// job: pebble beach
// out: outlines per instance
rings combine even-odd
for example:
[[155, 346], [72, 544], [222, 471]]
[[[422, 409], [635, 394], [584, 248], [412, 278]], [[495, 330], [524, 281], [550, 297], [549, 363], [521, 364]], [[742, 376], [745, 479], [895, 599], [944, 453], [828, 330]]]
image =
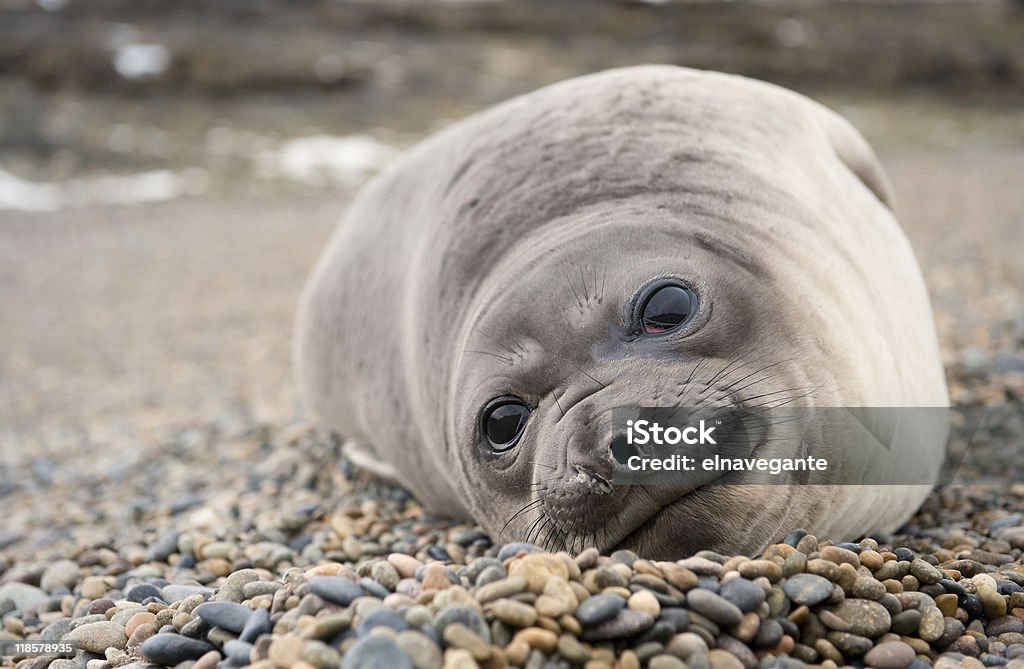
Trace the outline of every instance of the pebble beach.
[[[651, 562], [629, 551], [552, 553], [526, 543], [494, 544], [479, 528], [430, 515], [403, 491], [372, 481], [346, 463], [335, 441], [299, 424], [276, 432], [244, 433], [228, 438], [216, 465], [193, 476], [169, 476], [158, 463], [126, 483], [116, 499], [96, 497], [77, 507], [76, 526], [94, 528], [91, 541], [44, 551], [41, 559], [5, 561], [0, 585], [1, 639], [77, 643], [70, 657], [5, 657], [6, 665], [57, 669], [161, 666], [197, 669], [220, 667], [336, 668], [611, 667], [650, 669], [866, 666], [884, 668], [1024, 666], [1024, 486], [952, 486], [939, 490], [899, 534], [837, 544], [797, 529], [755, 558], [704, 551], [674, 562]], [[141, 510], [145, 521], [110, 523], [127, 501], [161, 479], [179, 481], [166, 506]], [[206, 478], [237, 493], [212, 504], [190, 507], [184, 490]], [[178, 452], [181, 458], [210, 447], [199, 435]], [[258, 464], [246, 470], [238, 462], [249, 459]]]
[[[261, 3], [168, 9], [138, 3], [0, 0], [0, 100], [13, 110], [0, 125], [0, 608], [0, 666], [24, 669], [232, 669], [448, 669], [499, 668], [674, 669], [1024, 667], [1024, 190], [1024, 126], [1020, 124], [1021, 13], [1008, 3], [799, 3], [753, 3], [747, 16], [696, 3], [669, 3], [665, 16], [625, 1], [591, 12], [574, 3], [362, 3]], [[311, 426], [289, 380], [291, 321], [301, 284], [357, 186], [406, 145], [469, 112], [560, 78], [633, 62], [675, 62], [749, 74], [795, 87], [846, 114], [875, 147], [898, 192], [897, 215], [918, 257], [932, 298], [953, 407], [1002, 407], [1007, 420], [954, 435], [959, 467], [898, 532], [844, 541], [795, 528], [757, 556], [701, 552], [667, 563], [625, 551], [565, 553], [486, 534], [472, 523], [435, 516], [404, 491], [375, 480], [345, 459], [339, 439]], [[568, 25], [581, 29], [575, 41], [563, 39]]]

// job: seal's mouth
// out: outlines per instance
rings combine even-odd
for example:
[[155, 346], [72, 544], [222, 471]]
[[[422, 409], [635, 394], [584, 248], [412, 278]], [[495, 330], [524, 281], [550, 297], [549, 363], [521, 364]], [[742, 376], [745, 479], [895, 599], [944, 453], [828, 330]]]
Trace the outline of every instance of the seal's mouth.
[[[661, 543], [657, 538], [652, 539], [652, 534], [658, 531], [658, 524], [674, 510], [686, 505], [695, 506], [713, 495], [715, 486], [744, 485], [740, 479], [743, 473], [724, 473], [696, 487], [685, 490], [647, 516], [610, 548], [611, 550], [630, 549], [641, 554], [642, 548], [647, 545]], [[751, 457], [759, 457], [770, 442], [768, 438], [761, 438], [751, 452]]]

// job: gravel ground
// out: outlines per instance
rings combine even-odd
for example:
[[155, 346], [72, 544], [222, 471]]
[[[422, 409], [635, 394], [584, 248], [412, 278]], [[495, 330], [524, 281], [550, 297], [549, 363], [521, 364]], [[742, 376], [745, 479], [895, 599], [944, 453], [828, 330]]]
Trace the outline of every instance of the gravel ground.
[[[70, 658], [6, 658], [22, 667], [224, 666], [295, 667], [449, 667], [556, 666], [681, 668], [798, 667], [807, 664], [888, 667], [1024, 666], [1024, 485], [950, 487], [937, 492], [899, 535], [837, 545], [797, 530], [755, 559], [704, 552], [676, 562], [650, 562], [626, 550], [602, 556], [593, 548], [576, 555], [546, 553], [531, 544], [494, 545], [478, 528], [431, 516], [403, 491], [368, 481], [339, 455], [338, 444], [300, 426], [226, 436], [215, 431], [182, 433], [162, 460], [149, 459], [106, 485], [81, 483], [31, 539], [42, 547], [34, 559], [7, 565], [0, 582], [1, 638], [76, 641], [81, 649]], [[220, 490], [200, 503], [200, 490]], [[155, 505], [148, 496], [154, 488], [162, 491]]]
[[[0, 310], [0, 639], [76, 640], [82, 649], [70, 659], [3, 657], [6, 666], [102, 669], [148, 663], [168, 666], [353, 667], [677, 667], [833, 666], [1024, 666], [1024, 493], [1020, 428], [1010, 425], [996, 449], [979, 437], [962, 471], [965, 484], [938, 489], [901, 533], [838, 545], [797, 531], [756, 559], [704, 553], [676, 562], [650, 562], [628, 553], [548, 554], [526, 544], [494, 545], [478, 528], [430, 516], [402, 491], [373, 483], [340, 457], [338, 445], [304, 425], [289, 381], [288, 338], [297, 289], [348, 198], [344, 193], [262, 197], [258, 184], [246, 195], [130, 207], [90, 207], [45, 214], [0, 214]], [[923, 265], [933, 299], [953, 401], [958, 407], [1006, 405], [1019, 410], [1024, 399], [1023, 191], [1024, 139], [1002, 113], [997, 144], [924, 116], [896, 130], [885, 126], [891, 107], [868, 107], [853, 116], [880, 149], [901, 200], [901, 218]]]

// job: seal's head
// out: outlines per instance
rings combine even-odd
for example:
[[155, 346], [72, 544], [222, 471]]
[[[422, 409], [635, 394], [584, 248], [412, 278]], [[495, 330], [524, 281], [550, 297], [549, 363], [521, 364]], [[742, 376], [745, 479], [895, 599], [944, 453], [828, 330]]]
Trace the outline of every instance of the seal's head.
[[[804, 336], [792, 325], [790, 296], [767, 278], [771, 270], [753, 254], [730, 252], [711, 242], [701, 229], [721, 222], [686, 213], [688, 233], [680, 234], [681, 217], [669, 207], [626, 206], [601, 208], [552, 225], [562, 233], [531, 241], [506, 257], [477, 294], [462, 332], [461, 358], [451, 396], [451, 442], [471, 450], [457, 458], [474, 517], [505, 540], [517, 538], [566, 549], [629, 547], [647, 556], [670, 556], [711, 546], [729, 547], [731, 540], [769, 542], [790, 501], [786, 495], [764, 496], [757, 488], [714, 485], [687, 488], [612, 485], [612, 463], [618, 454], [612, 438], [611, 412], [618, 407], [768, 407], [802, 403], [816, 391], [820, 401], [825, 372], [793, 360], [792, 343]], [[753, 451], [766, 448], [769, 434], [743, 435]]]

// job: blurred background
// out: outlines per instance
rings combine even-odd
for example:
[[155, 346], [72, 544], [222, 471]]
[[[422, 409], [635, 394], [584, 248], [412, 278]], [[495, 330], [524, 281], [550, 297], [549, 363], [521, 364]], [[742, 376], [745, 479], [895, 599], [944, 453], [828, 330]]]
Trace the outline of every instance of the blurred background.
[[646, 2], [394, 0], [0, 0], [0, 492], [44, 493], [49, 482], [67, 472], [98, 472], [153, 456], [195, 434], [229, 433], [287, 424], [300, 414], [290, 380], [290, 334], [293, 310], [303, 279], [355, 188], [403, 148], [465, 114], [550, 82], [610, 67], [657, 62], [721, 70], [773, 81], [823, 101], [847, 116], [871, 141], [895, 183], [901, 218], [921, 261], [932, 295], [955, 404], [1022, 403], [1024, 370], [1024, 4], [1003, 0], [832, 2]]

